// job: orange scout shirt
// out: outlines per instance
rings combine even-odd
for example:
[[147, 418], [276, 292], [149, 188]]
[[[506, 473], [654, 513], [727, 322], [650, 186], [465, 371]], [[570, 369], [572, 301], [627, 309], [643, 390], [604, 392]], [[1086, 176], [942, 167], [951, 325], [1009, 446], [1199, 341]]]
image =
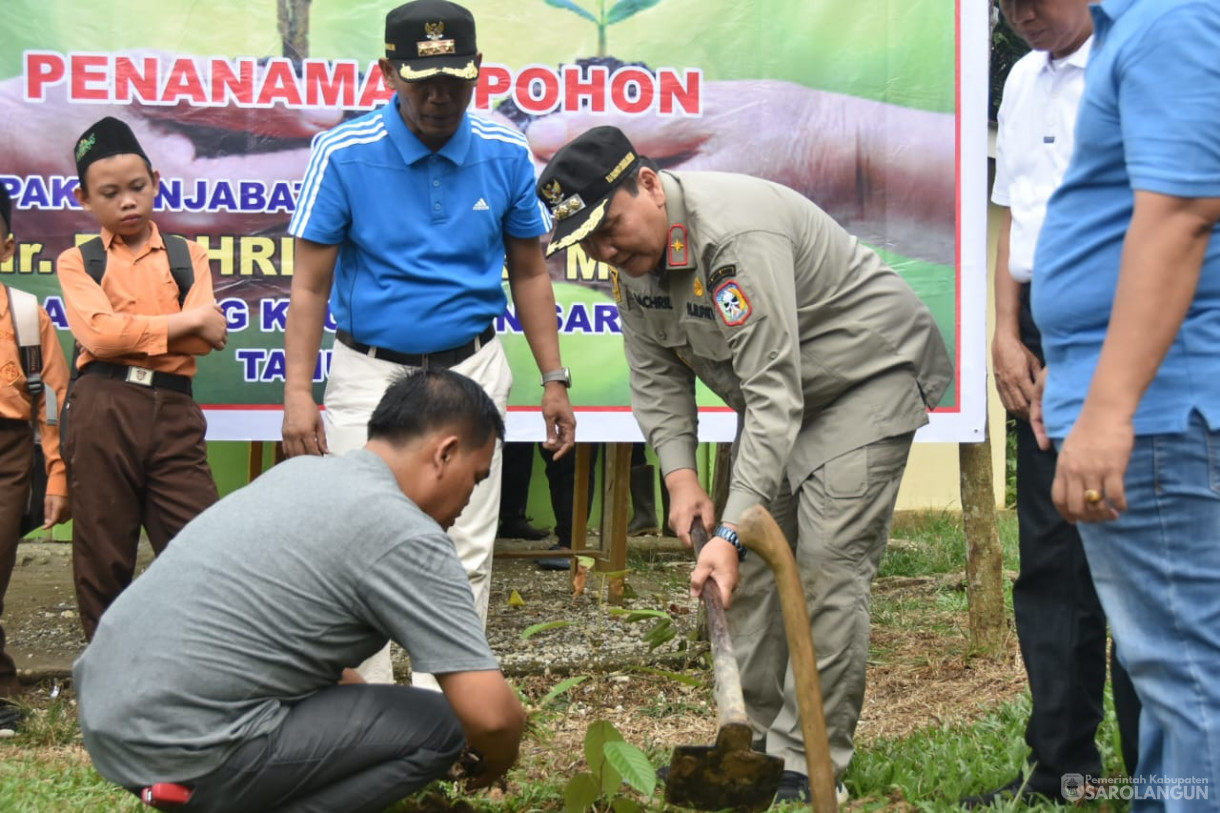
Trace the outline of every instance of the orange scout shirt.
[[[0, 290], [0, 417], [26, 421], [31, 420], [31, 402], [20, 360], [19, 348], [10, 311], [8, 297]], [[41, 372], [45, 385], [55, 391], [57, 405], [60, 410], [65, 402], [69, 373], [54, 323], [40, 306], [39, 311], [39, 326], [43, 365]], [[38, 418], [48, 477], [47, 494], [66, 497], [68, 493], [65, 466], [61, 458], [58, 425], [47, 425], [45, 402], [39, 402]]]
[[165, 244], [155, 222], [149, 239], [135, 254], [108, 229], [100, 232], [107, 255], [107, 267], [100, 286], [87, 274], [79, 247], [63, 251], [57, 261], [57, 272], [70, 329], [82, 348], [76, 367], [83, 368], [95, 359], [128, 366], [144, 367], [167, 373], [194, 376], [197, 366], [194, 356], [207, 354], [212, 347], [195, 335], [176, 340], [171, 348], [168, 343], [168, 316], [197, 306], [215, 303], [210, 267], [205, 249], [193, 241], [188, 241], [195, 279], [180, 309], [178, 302], [178, 288], [172, 276]]

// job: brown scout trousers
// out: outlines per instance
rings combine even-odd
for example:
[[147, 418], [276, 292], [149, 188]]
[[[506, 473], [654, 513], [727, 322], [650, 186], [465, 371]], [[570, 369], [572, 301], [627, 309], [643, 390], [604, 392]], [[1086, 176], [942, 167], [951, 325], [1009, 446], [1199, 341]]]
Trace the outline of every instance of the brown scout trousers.
[[163, 388], [147, 387], [97, 375], [84, 374], [74, 382], [65, 410], [66, 434], [64, 445], [73, 515], [73, 559], [75, 587], [85, 638], [92, 640], [101, 615], [133, 579], [141, 525], [145, 528], [153, 552], [158, 555], [185, 524], [218, 499], [218, 492], [206, 456], [205, 435], [206, 423], [201, 410], [190, 395]]
[[[33, 449], [33, 434], [30, 422], [0, 419], [0, 622], [3, 620], [4, 599], [16, 561], [20, 524], [29, 488]], [[6, 636], [1, 622], [0, 625], [0, 699], [16, 696], [20, 690], [14, 661], [5, 651]]]

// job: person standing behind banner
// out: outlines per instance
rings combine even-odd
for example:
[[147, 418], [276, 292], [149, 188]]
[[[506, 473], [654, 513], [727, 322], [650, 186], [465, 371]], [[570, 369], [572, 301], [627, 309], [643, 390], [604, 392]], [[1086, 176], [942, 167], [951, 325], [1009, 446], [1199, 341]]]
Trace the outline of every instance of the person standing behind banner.
[[1044, 446], [1052, 440], [1059, 453], [1052, 495], [1060, 513], [1079, 528], [1097, 594], [1110, 622], [1118, 653], [1142, 702], [1134, 810], [1215, 810], [1216, 801], [1199, 802], [1220, 783], [1220, 510], [1220, 106], [1220, 4], [1198, 0], [1109, 0], [1091, 7], [1095, 38], [1076, 128], [1077, 150], [1048, 208], [1033, 262], [1032, 305], [1047, 363], [1031, 408], [1031, 421]]
[[[15, 566], [23, 510], [29, 493], [34, 457], [32, 421], [37, 422], [42, 444], [47, 480], [43, 529], [69, 519], [69, 504], [66, 475], [60, 451], [58, 424], [47, 419], [57, 417], [56, 404], [63, 405], [68, 382], [67, 366], [54, 324], [41, 306], [36, 309], [42, 362], [40, 373], [44, 389], [42, 396], [33, 403], [22, 363], [16, 329], [17, 323], [8, 287], [0, 291], [0, 620], [3, 615], [4, 598]], [[15, 663], [5, 651], [5, 630], [0, 625], [0, 728], [12, 728], [20, 716], [7, 700], [21, 693]], [[12, 232], [12, 203], [5, 184], [0, 184], [0, 263], [10, 260], [15, 252], [15, 239]]]
[[[550, 204], [557, 224], [548, 253], [579, 243], [590, 256], [615, 267], [615, 290], [629, 365], [633, 413], [658, 456], [671, 499], [669, 520], [686, 544], [694, 520], [713, 532], [691, 576], [692, 591], [700, 592], [711, 574], [720, 586], [741, 673], [747, 713], [767, 752], [785, 760], [776, 801], [809, 800], [808, 779], [793, 676], [773, 577], [760, 557], [747, 557], [735, 531], [739, 516], [752, 505], [769, 503], [786, 532], [802, 575], [818, 658], [830, 749], [841, 803], [847, 798], [841, 780], [854, 752], [854, 734], [864, 697], [869, 641], [870, 586], [887, 543], [897, 491], [915, 432], [952, 383], [952, 364], [932, 314], [907, 283], [810, 200], [784, 186], [743, 175], [714, 172], [661, 172], [615, 127], [593, 128], [554, 154], [538, 181], [538, 196]], [[741, 426], [726, 503], [718, 526], [715, 507], [696, 477], [697, 379], [738, 412]]]
[[[101, 226], [100, 243], [93, 243], [102, 259], [100, 282], [92, 274], [100, 270], [84, 258], [89, 245], [63, 251], [56, 262], [68, 323], [79, 345], [78, 377], [72, 385], [63, 411], [63, 450], [73, 502], [73, 563], [76, 594], [84, 633], [91, 641], [102, 613], [132, 581], [142, 525], [157, 555], [186, 523], [219, 498], [206, 453], [206, 420], [192, 396], [192, 379], [198, 366], [194, 357], [225, 348], [227, 322], [213, 295], [211, 271], [206, 252], [198, 243], [162, 235], [151, 216], [160, 179], [130, 128], [117, 118], [105, 117], [86, 130], [76, 142], [74, 153], [79, 181], [74, 196]], [[174, 256], [188, 252], [193, 279], [186, 291], [175, 275]]]
[[[999, 4], [1012, 29], [1035, 49], [1014, 64], [1005, 84], [996, 145], [996, 174], [991, 201], [1004, 208], [995, 273], [995, 325], [992, 349], [996, 388], [1007, 411], [1016, 419], [1020, 573], [1013, 587], [1014, 616], [1030, 689], [1032, 707], [1025, 734], [1033, 769], [995, 790], [961, 800], [972, 807], [1019, 794], [1031, 802], [1045, 796], [1062, 801], [1062, 775], [1101, 776], [1102, 764], [1095, 737], [1104, 714], [1107, 636], [1105, 615], [1097, 598], [1078, 531], [1058, 513], [1050, 496], [1057, 458], [1054, 450], [1040, 450], [1029, 423], [1029, 404], [1043, 360], [1041, 338], [1028, 307], [1035, 247], [1050, 195], [1060, 183], [1072, 154], [1076, 116], [1092, 41], [1092, 23], [1087, 0], [1051, 0], [1039, 4], [1004, 0]], [[1134, 770], [1138, 749], [1139, 701], [1117, 657], [1111, 657], [1111, 676], [1124, 757], [1129, 770]]]
[[[542, 375], [546, 446], [564, 455], [574, 443], [575, 422], [567, 392], [571, 379], [560, 359], [554, 297], [538, 237], [549, 231], [549, 217], [533, 196], [534, 175], [528, 147], [518, 131], [467, 114], [481, 64], [472, 14], [447, 0], [417, 0], [390, 11], [385, 22], [385, 56], [378, 65], [395, 95], [385, 107], [317, 136], [289, 231], [296, 239], [294, 273], [285, 334], [286, 364], [283, 437], [287, 455], [343, 453], [365, 443], [368, 418], [390, 380], [405, 368], [448, 367], [479, 382], [504, 414], [513, 378], [493, 322], [507, 307], [501, 281], [505, 267], [517, 314]], [[450, 532], [471, 584], [480, 617], [486, 619], [500, 488], [500, 455], [498, 446], [490, 477], [476, 489], [468, 506]], [[337, 327], [322, 419], [311, 391], [328, 301]], [[360, 668], [367, 680], [392, 682], [388, 649]], [[415, 683], [435, 687], [435, 681], [420, 675]]]

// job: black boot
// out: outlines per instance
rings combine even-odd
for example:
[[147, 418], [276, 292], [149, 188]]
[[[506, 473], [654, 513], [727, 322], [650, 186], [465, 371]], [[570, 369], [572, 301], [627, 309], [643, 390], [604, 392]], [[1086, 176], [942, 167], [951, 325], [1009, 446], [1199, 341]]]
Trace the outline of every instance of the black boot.
[[653, 465], [644, 464], [631, 468], [630, 485], [632, 508], [632, 516], [627, 531], [629, 536], [656, 535], [660, 532], [657, 520], [655, 498], [655, 477]]

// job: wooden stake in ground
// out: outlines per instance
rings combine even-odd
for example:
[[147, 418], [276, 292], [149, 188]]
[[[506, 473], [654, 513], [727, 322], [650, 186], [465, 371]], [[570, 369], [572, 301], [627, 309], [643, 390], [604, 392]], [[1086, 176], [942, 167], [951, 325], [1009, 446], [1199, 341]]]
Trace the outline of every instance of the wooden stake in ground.
[[1007, 632], [1002, 581], [1002, 556], [996, 520], [990, 440], [986, 436], [981, 443], [959, 445], [960, 477], [963, 520], [967, 551], [966, 577], [971, 641], [975, 648], [986, 654], [998, 654], [1002, 649]]

